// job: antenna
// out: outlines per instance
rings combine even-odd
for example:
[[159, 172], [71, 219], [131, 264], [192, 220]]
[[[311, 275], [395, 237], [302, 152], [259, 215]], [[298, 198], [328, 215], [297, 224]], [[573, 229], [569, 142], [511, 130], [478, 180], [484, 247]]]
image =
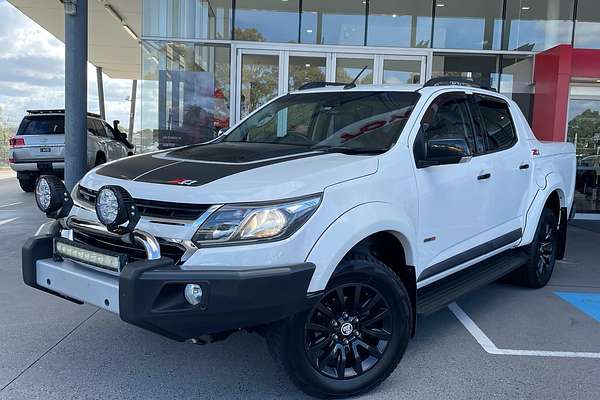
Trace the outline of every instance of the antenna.
[[368, 65], [365, 65], [362, 69], [355, 77], [351, 82], [345, 85], [344, 85], [343, 89], [351, 89], [355, 87], [356, 87], [356, 82], [358, 79], [368, 67]]

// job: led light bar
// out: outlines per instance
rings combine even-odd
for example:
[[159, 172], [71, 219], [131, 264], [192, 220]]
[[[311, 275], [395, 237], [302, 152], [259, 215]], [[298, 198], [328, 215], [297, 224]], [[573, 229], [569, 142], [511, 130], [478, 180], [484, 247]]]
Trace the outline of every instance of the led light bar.
[[55, 250], [54, 255], [60, 257], [69, 259], [116, 272], [120, 272], [126, 261], [126, 256], [114, 253], [113, 254], [88, 247], [84, 245], [67, 240], [68, 239], [56, 238], [54, 244]]

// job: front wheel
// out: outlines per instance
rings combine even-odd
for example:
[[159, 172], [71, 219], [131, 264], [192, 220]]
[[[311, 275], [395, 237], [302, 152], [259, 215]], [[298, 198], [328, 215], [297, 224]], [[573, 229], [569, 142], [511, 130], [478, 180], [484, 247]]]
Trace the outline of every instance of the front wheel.
[[391, 374], [402, 358], [410, 337], [413, 317], [410, 299], [404, 285], [393, 271], [374, 257], [360, 253], [348, 255], [338, 266], [339, 273], [335, 275], [317, 304], [310, 310], [296, 315], [273, 326], [266, 336], [270, 351], [276, 360], [280, 362], [296, 386], [307, 394], [322, 398], [354, 396], [373, 389]]

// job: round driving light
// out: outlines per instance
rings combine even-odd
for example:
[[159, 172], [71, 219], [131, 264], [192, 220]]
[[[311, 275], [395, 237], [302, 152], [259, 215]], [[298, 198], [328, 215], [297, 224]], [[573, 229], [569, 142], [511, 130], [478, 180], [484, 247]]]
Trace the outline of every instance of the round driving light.
[[188, 302], [190, 304], [195, 306], [201, 303], [203, 294], [201, 286], [197, 284], [187, 284], [185, 288], [184, 293], [185, 298]]
[[116, 193], [112, 189], [108, 188], [103, 188], [99, 193], [97, 197], [96, 204], [96, 208], [98, 217], [101, 222], [106, 225], [114, 224], [117, 219], [119, 215], [119, 202]]
[[[109, 185], [101, 188], [98, 192], [95, 205], [97, 217], [102, 224], [106, 225], [109, 231], [124, 233], [132, 231], [139, 220], [139, 214], [137, 210], [133, 199], [129, 193], [121, 187]], [[126, 227], [120, 226], [128, 222]]]
[[62, 181], [58, 177], [45, 175], [39, 177], [36, 183], [35, 190], [35, 198], [38, 208], [49, 217], [54, 218], [61, 218], [67, 215], [72, 205], [72, 200]]
[[51, 204], [52, 196], [48, 182], [46, 178], [42, 178], [37, 181], [35, 192], [37, 204], [41, 211], [46, 212], [49, 208]]

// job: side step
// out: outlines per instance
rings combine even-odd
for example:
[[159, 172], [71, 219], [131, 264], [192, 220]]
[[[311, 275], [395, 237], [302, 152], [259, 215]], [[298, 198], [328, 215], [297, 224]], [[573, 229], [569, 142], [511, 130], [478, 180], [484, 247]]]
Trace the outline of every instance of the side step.
[[430, 314], [446, 306], [468, 292], [497, 280], [527, 263], [528, 257], [524, 250], [520, 249], [514, 249], [499, 254], [465, 269], [419, 289], [417, 293], [417, 314]]

